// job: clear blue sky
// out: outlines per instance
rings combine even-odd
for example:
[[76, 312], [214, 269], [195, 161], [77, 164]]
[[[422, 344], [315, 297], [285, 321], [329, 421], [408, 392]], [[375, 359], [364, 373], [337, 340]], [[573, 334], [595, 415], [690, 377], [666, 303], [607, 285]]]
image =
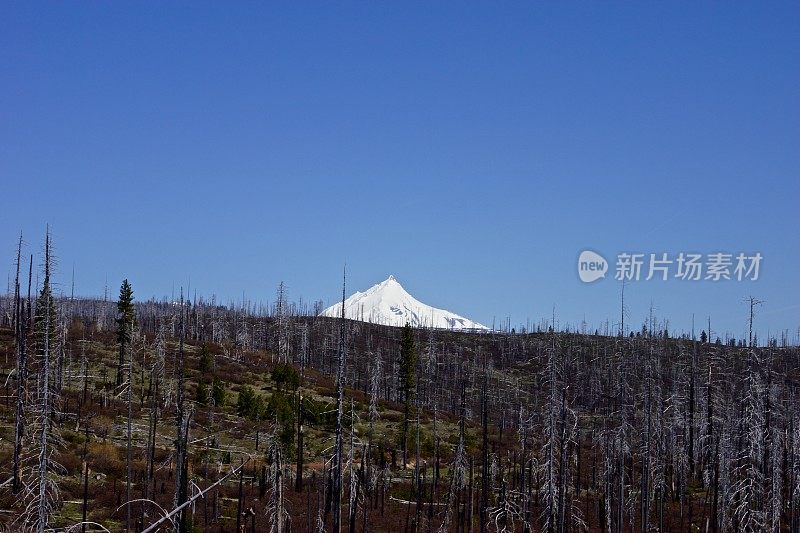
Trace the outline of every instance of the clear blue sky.
[[123, 276], [131, 279], [137, 298], [162, 297], [189, 280], [200, 293], [231, 299], [273, 300], [277, 282], [285, 280], [291, 298], [336, 300], [344, 261], [348, 264], [350, 289], [363, 289], [393, 273], [418, 299], [489, 324], [510, 315], [514, 324], [549, 316], [554, 304], [560, 323], [618, 321], [619, 285], [612, 277], [587, 286], [577, 278], [576, 259], [585, 247], [612, 257], [619, 252], [762, 252], [764, 259], [759, 282], [638, 282], [627, 287], [628, 321], [639, 328], [650, 305], [676, 329], [689, 329], [692, 312], [700, 323], [710, 313], [713, 330], [741, 335], [747, 325], [743, 296], [752, 294], [766, 301], [756, 322], [763, 332], [800, 327], [800, 209], [800, 3], [446, 3], [245, 3], [3, 2], [0, 6], [0, 246], [9, 272], [19, 230], [38, 253], [46, 221], [51, 224], [59, 258], [58, 281], [67, 288], [73, 265], [79, 294], [101, 295], [106, 277], [115, 292]]

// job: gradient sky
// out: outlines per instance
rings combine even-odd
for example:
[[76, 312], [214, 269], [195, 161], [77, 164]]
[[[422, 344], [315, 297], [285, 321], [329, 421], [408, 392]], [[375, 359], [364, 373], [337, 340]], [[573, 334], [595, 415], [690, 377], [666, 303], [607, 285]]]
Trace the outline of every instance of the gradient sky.
[[712, 330], [742, 336], [747, 324], [746, 294], [764, 299], [756, 324], [763, 334], [800, 327], [800, 209], [800, 5], [796, 2], [397, 3], [3, 2], [0, 6], [0, 253], [2, 271], [12, 272], [17, 234], [22, 230], [30, 251], [39, 252], [46, 222], [51, 225], [59, 261], [58, 280], [66, 290], [73, 266], [78, 294], [101, 296], [106, 278], [115, 293], [123, 276], [131, 279], [137, 298], [169, 296], [174, 287], [190, 284], [201, 293], [229, 300], [273, 300], [278, 281], [286, 282], [291, 299], [334, 301], [339, 295], [342, 265], [347, 262], [349, 290], [362, 290], [392, 274], [418, 299], [488, 324], [511, 317], [512, 325], [549, 317], [555, 304], [558, 323], [619, 321], [619, 284], [611, 277], [588, 286], [578, 281], [576, 257], [586, 247], [612, 258], [619, 252], [761, 252], [764, 257], [759, 282], [640, 281], [627, 286], [628, 322], [638, 329], [652, 306], [678, 332], [712, 317]]

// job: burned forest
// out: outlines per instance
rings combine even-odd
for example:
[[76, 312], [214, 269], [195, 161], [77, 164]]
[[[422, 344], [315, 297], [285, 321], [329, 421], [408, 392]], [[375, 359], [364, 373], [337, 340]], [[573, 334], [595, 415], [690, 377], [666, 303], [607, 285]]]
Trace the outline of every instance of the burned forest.
[[3, 399], [0, 403], [0, 524], [8, 531], [331, 531], [368, 532], [797, 531], [800, 526], [800, 417], [797, 383], [800, 378], [800, 350], [782, 339], [712, 339], [712, 335], [673, 335], [651, 314], [639, 332], [613, 335], [558, 328], [555, 316], [529, 332], [497, 327], [480, 333], [379, 325], [319, 315], [321, 307], [290, 303], [282, 283], [270, 305], [222, 305], [181, 291], [174, 300], [136, 301], [134, 284], [122, 280], [119, 298], [80, 298], [53, 291], [51, 245], [48, 233], [41, 270], [19, 242], [12, 290], [0, 300]]

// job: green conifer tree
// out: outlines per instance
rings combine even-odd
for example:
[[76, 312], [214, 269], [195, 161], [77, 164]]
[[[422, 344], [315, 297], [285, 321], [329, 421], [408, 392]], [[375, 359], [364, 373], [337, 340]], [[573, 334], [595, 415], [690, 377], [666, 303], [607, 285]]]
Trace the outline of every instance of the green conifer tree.
[[122, 283], [120, 290], [120, 294], [117, 306], [119, 314], [117, 321], [118, 329], [117, 334], [117, 338], [119, 346], [119, 357], [117, 371], [116, 382], [117, 386], [122, 384], [124, 375], [123, 368], [125, 364], [125, 356], [132, 339], [132, 334], [135, 323], [135, 312], [133, 302], [133, 289], [126, 278]]
[[213, 357], [210, 352], [207, 345], [203, 343], [201, 350], [199, 361], [199, 370], [201, 374], [205, 375], [213, 372], [213, 368], [214, 364]]
[[400, 355], [400, 371], [401, 387], [403, 395], [404, 409], [403, 438], [402, 446], [403, 462], [404, 468], [407, 463], [407, 442], [409, 421], [412, 415], [416, 383], [416, 374], [417, 354], [415, 345], [413, 328], [407, 321], [402, 332]]
[[211, 395], [214, 401], [214, 405], [218, 408], [224, 407], [226, 401], [227, 393], [225, 387], [225, 383], [221, 380], [215, 377], [212, 383], [212, 390]]
[[206, 406], [208, 402], [209, 394], [209, 387], [205, 382], [201, 380], [198, 384], [196, 391], [196, 403], [201, 406]]

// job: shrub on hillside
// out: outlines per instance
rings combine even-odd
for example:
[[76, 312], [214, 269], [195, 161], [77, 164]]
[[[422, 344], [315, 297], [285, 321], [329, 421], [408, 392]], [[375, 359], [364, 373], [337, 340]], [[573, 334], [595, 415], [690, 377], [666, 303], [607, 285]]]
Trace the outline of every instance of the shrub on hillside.
[[300, 377], [298, 373], [292, 365], [288, 363], [278, 363], [273, 370], [271, 374], [271, 378], [276, 384], [279, 391], [285, 387], [289, 390], [295, 390], [299, 387]]
[[246, 385], [241, 388], [237, 402], [236, 408], [239, 415], [250, 420], [257, 420], [263, 416], [265, 407], [263, 397], [256, 392], [252, 387]]

